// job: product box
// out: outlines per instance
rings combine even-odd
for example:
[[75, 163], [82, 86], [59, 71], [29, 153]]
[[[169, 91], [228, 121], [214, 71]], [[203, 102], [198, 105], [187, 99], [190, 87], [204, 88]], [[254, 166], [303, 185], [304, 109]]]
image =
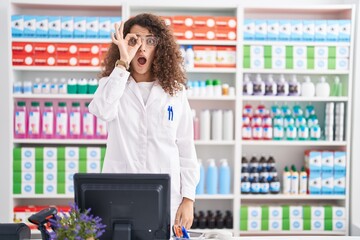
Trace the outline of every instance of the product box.
[[290, 219], [302, 219], [303, 217], [303, 207], [301, 206], [290, 206], [289, 208], [289, 212], [290, 216], [289, 214]]
[[321, 194], [321, 190], [322, 182], [321, 175], [318, 173], [312, 173], [310, 172], [309, 180], [308, 185], [309, 183], [308, 189], [309, 187], [309, 194]]
[[325, 218], [324, 207], [322, 206], [311, 206], [311, 219], [323, 219]]
[[12, 37], [23, 37], [24, 25], [24, 16], [22, 15], [12, 15], [11, 18], [11, 27]]
[[48, 17], [46, 16], [36, 16], [36, 37], [41, 38], [47, 38], [48, 36]]
[[35, 193], [35, 183], [25, 183], [27, 184], [23, 183], [25, 184], [21, 184], [21, 194], [24, 195], [34, 195]]
[[254, 40], [255, 38], [255, 20], [251, 19], [245, 19], [244, 22], [243, 32], [244, 36], [244, 40]]
[[33, 47], [35, 56], [38, 54], [49, 55], [47, 56], [53, 55], [51, 56], [56, 56], [55, 51], [56, 51], [56, 47], [55, 44], [51, 43], [42, 43], [38, 42], [40, 43], [33, 43]]
[[81, 57], [79, 60], [78, 65], [81, 66], [99, 66], [100, 62], [100, 59], [98, 57], [84, 56], [86, 57]]
[[349, 59], [347, 58], [336, 58], [336, 65], [335, 69], [340, 70], [348, 70], [349, 68]]
[[342, 207], [332, 206], [332, 219], [335, 220], [341, 220], [341, 219], [345, 220], [346, 218], [346, 212], [344, 207]]
[[65, 171], [70, 172], [78, 172], [79, 170], [79, 160], [65, 160], [65, 165], [66, 163], [65, 170]]
[[254, 40], [263, 40], [267, 39], [267, 24], [266, 20], [255, 20], [255, 33]]
[[78, 52], [80, 57], [85, 56], [97, 56], [97, 58], [100, 54], [100, 48], [99, 44], [78, 44]]
[[283, 217], [283, 210], [281, 206], [269, 206], [269, 219], [271, 220], [278, 219], [282, 219]]
[[344, 220], [332, 220], [332, 230], [334, 231], [338, 231], [345, 232], [346, 230], [346, 221]]
[[327, 174], [333, 175], [334, 167], [334, 153], [331, 151], [323, 151], [322, 154], [321, 167], [322, 175]]
[[49, 38], [59, 38], [60, 36], [62, 24], [61, 26], [61, 18], [58, 16], [49, 16], [48, 19], [48, 34]]
[[278, 20], [267, 20], [267, 40], [278, 40], [279, 36], [279, 24]]
[[65, 160], [77, 160], [81, 159], [79, 157], [79, 147], [65, 147]]
[[315, 58], [328, 58], [328, 47], [326, 46], [315, 46], [314, 49], [314, 54]]
[[264, 57], [264, 46], [262, 45], [250, 45], [250, 56], [251, 58], [258, 57]]
[[295, 58], [294, 56], [293, 63], [293, 69], [300, 70], [307, 69], [307, 58]]
[[338, 20], [327, 20], [327, 29], [326, 40], [329, 41], [336, 41], [338, 40], [339, 32], [339, 24]]
[[87, 147], [86, 150], [86, 158], [88, 161], [91, 160], [100, 160], [101, 158], [101, 148], [99, 147]]
[[285, 58], [286, 54], [286, 47], [282, 45], [273, 45], [271, 51], [271, 56], [274, 57], [280, 57]]
[[328, 68], [328, 59], [326, 58], [315, 58], [314, 61], [314, 69], [317, 70], [327, 70]]
[[215, 38], [215, 32], [213, 28], [209, 28], [205, 26], [206, 27], [197, 27], [193, 34], [195, 40], [214, 40]]
[[66, 184], [65, 185], [65, 194], [70, 195], [74, 195], [74, 187], [73, 183], [68, 183]]
[[21, 183], [24, 184], [35, 183], [35, 172], [33, 171], [22, 171], [21, 174]]
[[86, 161], [87, 167], [86, 172], [89, 173], [100, 173], [101, 171], [101, 165], [100, 167], [101, 163], [100, 160], [88, 160]]
[[112, 26], [113, 27], [115, 26], [111, 25], [111, 21], [110, 18], [106, 17], [99, 17], [99, 38], [109, 38]]
[[327, 36], [327, 24], [326, 20], [315, 20], [315, 35], [314, 40], [317, 41], [325, 41]]
[[216, 29], [215, 34], [215, 39], [218, 40], [236, 40], [236, 33], [235, 29], [226, 28], [224, 29]]
[[52, 160], [44, 159], [43, 164], [44, 164], [43, 168], [44, 172], [52, 172], [56, 171], [57, 167], [57, 160]]
[[22, 162], [29, 161], [35, 162], [36, 156], [36, 148], [32, 147], [21, 147], [20, 152], [21, 150], [21, 158], [19, 159], [14, 153], [14, 159], [19, 160], [20, 160], [24, 161]]
[[99, 30], [99, 18], [97, 17], [86, 17], [86, 38], [98, 38]]
[[248, 57], [244, 58], [244, 68], [259, 69], [264, 69], [265, 65], [264, 59], [263, 57], [253, 58], [246, 58]]
[[18, 42], [12, 42], [12, 51], [13, 55], [18, 55], [23, 54], [32, 55], [34, 51], [34, 45], [32, 43]]
[[326, 173], [322, 173], [321, 181], [321, 193], [324, 194], [333, 194], [334, 186], [334, 177], [333, 173], [332, 173], [324, 172]]
[[334, 174], [341, 175], [345, 176], [346, 172], [346, 153], [342, 151], [335, 151], [334, 154]]
[[194, 38], [194, 33], [193, 29], [192, 29], [185, 27], [178, 27], [173, 29], [173, 35], [177, 38], [175, 39], [182, 40], [189, 40]]
[[313, 41], [315, 36], [315, 22], [312, 20], [303, 20], [303, 31], [302, 40], [307, 41]]
[[78, 55], [78, 48], [77, 44], [69, 43], [57, 43], [56, 46], [56, 52], [58, 57], [67, 56], [65, 57], [76, 56]]
[[74, 27], [74, 23], [73, 18], [72, 16], [62, 16], [61, 19], [61, 34], [60, 32], [61, 38], [73, 38]]
[[223, 28], [232, 29], [235, 31], [236, 31], [237, 24], [236, 17], [226, 16], [218, 16], [220, 17], [215, 17], [215, 24], [217, 29]]
[[192, 16], [174, 16], [173, 19], [173, 23], [174, 29], [180, 27], [180, 28], [185, 27], [192, 28], [194, 25], [194, 20]]
[[201, 28], [205, 27], [210, 28], [215, 28], [215, 18], [211, 16], [196, 16], [192, 18], [194, 19], [193, 20], [194, 26], [197, 30], [198, 27]]
[[302, 231], [303, 229], [303, 219], [290, 219], [290, 230], [293, 231]]
[[33, 65], [33, 57], [31, 56], [27, 56], [27, 54], [22, 54], [18, 55], [13, 55], [12, 62], [13, 66], [18, 65], [24, 66], [22, 65], [29, 66]]
[[[85, 38], [86, 36], [86, 17], [74, 17], [74, 30], [73, 37], [76, 38]], [[110, 35], [111, 34], [106, 35], [109, 37]]]
[[45, 182], [44, 185], [44, 194], [49, 195], [56, 195], [57, 193], [57, 183], [55, 182]]
[[259, 219], [249, 219], [248, 222], [248, 231], [260, 231], [261, 229], [261, 220]]
[[345, 46], [336, 46], [336, 56], [334, 57], [341, 58], [349, 58], [350, 56], [350, 52], [349, 47]]
[[236, 66], [236, 47], [226, 46], [218, 46], [216, 52], [217, 56], [216, 59], [216, 67], [226, 67], [231, 68], [231, 67], [235, 68]]
[[262, 217], [262, 208], [259, 206], [248, 206], [248, 217], [249, 221], [251, 219], [260, 220]]
[[24, 27], [23, 36], [31, 38], [36, 36], [36, 16], [24, 15]]
[[208, 46], [194, 46], [194, 53], [195, 57], [194, 60], [194, 66], [197, 67], [215, 67], [216, 63], [216, 47]]
[[57, 159], [57, 147], [44, 147], [43, 150], [43, 159], [46, 160], [51, 160], [56, 161]]
[[286, 67], [286, 59], [283, 57], [274, 57], [271, 59], [272, 63], [272, 68], [275, 69], [285, 69]]
[[281, 219], [270, 219], [269, 222], [269, 231], [281, 231], [282, 229], [282, 224], [283, 220]]
[[34, 57], [34, 65], [39, 66], [54, 66], [56, 63], [56, 58], [53, 56], [46, 54], [35, 54]]
[[60, 56], [58, 56], [56, 60], [56, 65], [61, 66], [76, 66], [78, 65], [78, 61], [77, 57]]
[[280, 20], [279, 23], [279, 40], [285, 41], [290, 40], [292, 30], [291, 23], [289, 20]]
[[293, 47], [293, 57], [296, 58], [307, 58], [307, 48], [306, 46], [296, 45], [294, 46]]
[[291, 35], [290, 39], [293, 40], [298, 41], [302, 40], [303, 36], [303, 24], [301, 20], [291, 20]]
[[50, 172], [44, 171], [44, 183], [51, 183], [56, 185], [57, 183], [57, 172], [55, 171]]
[[338, 175], [335, 171], [334, 178], [334, 187], [333, 194], [340, 195], [345, 195], [346, 189], [346, 176], [339, 174]]
[[338, 42], [339, 41], [350, 41], [351, 29], [351, 20], [338, 20], [339, 28]]
[[312, 219], [311, 222], [311, 231], [324, 231], [324, 219]]

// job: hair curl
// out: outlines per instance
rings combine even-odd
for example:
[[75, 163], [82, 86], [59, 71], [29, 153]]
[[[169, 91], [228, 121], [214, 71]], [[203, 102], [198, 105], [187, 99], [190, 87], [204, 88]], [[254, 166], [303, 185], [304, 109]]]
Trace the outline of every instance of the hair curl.
[[[173, 96], [176, 92], [181, 91], [186, 83], [186, 80], [183, 63], [183, 58], [181, 55], [178, 44], [176, 42], [171, 30], [159, 16], [147, 13], [143, 13], [135, 16], [126, 21], [124, 25], [124, 36], [126, 36], [134, 25], [138, 25], [147, 29], [159, 39], [158, 43], [156, 47], [154, 60], [151, 69], [152, 76], [159, 80], [160, 84], [164, 90], [166, 92]], [[113, 70], [115, 63], [120, 57], [118, 46], [112, 42], [104, 59], [103, 70], [100, 75], [100, 77], [108, 77]]]

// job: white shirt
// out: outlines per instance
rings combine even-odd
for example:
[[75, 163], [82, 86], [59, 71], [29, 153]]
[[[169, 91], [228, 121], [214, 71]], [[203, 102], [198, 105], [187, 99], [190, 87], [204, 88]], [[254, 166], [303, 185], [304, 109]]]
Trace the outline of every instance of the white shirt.
[[184, 197], [194, 200], [196, 187], [200, 175], [194, 143], [192, 113], [187, 98], [185, 89], [172, 97], [163, 90], [158, 81], [155, 81], [145, 105], [138, 85], [128, 72], [119, 68], [115, 68], [109, 77], [102, 78], [99, 82], [99, 86], [89, 106], [89, 111], [99, 118], [107, 122], [108, 130], [107, 148], [102, 172], [111, 173], [168, 173], [171, 177], [171, 211], [173, 220], [178, 207]]
[[146, 105], [148, 98], [150, 94], [152, 88], [154, 84], [154, 82], [139, 82], [137, 83], [141, 94], [144, 102], [144, 105]]

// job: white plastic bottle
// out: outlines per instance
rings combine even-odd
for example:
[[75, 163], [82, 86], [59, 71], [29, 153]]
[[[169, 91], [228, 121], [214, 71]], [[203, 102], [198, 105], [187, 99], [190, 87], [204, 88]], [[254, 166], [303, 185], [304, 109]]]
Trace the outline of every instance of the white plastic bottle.
[[262, 75], [258, 74], [257, 73], [255, 81], [253, 83], [253, 94], [256, 95], [264, 95], [265, 93], [265, 83], [262, 81], [261, 76]]
[[253, 85], [250, 79], [250, 78], [249, 74], [245, 74], [244, 76], [243, 83], [243, 95], [252, 95], [253, 93]]
[[41, 93], [45, 94], [49, 94], [50, 92], [50, 82], [49, 78], [44, 78], [44, 79], [41, 85]]
[[53, 78], [51, 83], [50, 84], [50, 93], [53, 94], [58, 94], [58, 80], [57, 78]]
[[298, 83], [297, 78], [295, 74], [294, 75], [293, 74], [290, 82], [289, 85], [289, 96], [299, 96], [301, 91], [301, 87], [299, 81]]
[[291, 170], [292, 170], [291, 173], [291, 194], [295, 194], [295, 195], [299, 193], [299, 173], [298, 173], [296, 168], [295, 165], [292, 165]]
[[33, 93], [36, 94], [40, 94], [41, 92], [41, 79], [39, 78], [35, 78], [35, 81], [33, 85]]
[[272, 74], [269, 74], [266, 82], [265, 83], [265, 95], [270, 96], [275, 96], [277, 93], [277, 87], [275, 82], [274, 82]]
[[203, 140], [210, 140], [210, 111], [209, 109], [205, 109], [201, 111], [200, 122], [200, 139]]
[[289, 84], [287, 83], [283, 74], [281, 74], [280, 77], [279, 82], [277, 84], [277, 95], [280, 96], [288, 96], [289, 92]]
[[291, 194], [291, 174], [287, 166], [286, 166], [283, 173], [283, 194]]
[[222, 130], [223, 124], [222, 122], [223, 114], [221, 109], [217, 109], [212, 111], [211, 128], [211, 139], [219, 141], [222, 140], [222, 136], [223, 128]]
[[319, 81], [316, 85], [316, 96], [319, 97], [326, 97], [330, 96], [330, 86], [326, 81], [325, 77], [323, 76], [322, 76]]
[[301, 168], [300, 177], [300, 187], [299, 194], [307, 194], [308, 182], [308, 177], [304, 167]]
[[193, 50], [193, 46], [191, 45], [189, 45], [186, 50], [186, 61], [185, 63], [186, 69], [190, 69], [194, 68], [194, 61], [195, 55]]
[[67, 94], [67, 82], [65, 78], [61, 78], [59, 83], [58, 86], [58, 93], [61, 94]]
[[181, 44], [179, 48], [182, 58], [183, 56], [183, 62], [185, 65], [186, 61], [186, 51], [184, 46], [182, 45]]
[[306, 97], [314, 97], [315, 95], [315, 86], [313, 82], [311, 82], [311, 80], [309, 76], [305, 76], [304, 79], [304, 81], [301, 86], [301, 96]]
[[233, 140], [233, 111], [229, 109], [225, 110], [224, 109], [223, 116], [223, 140]]

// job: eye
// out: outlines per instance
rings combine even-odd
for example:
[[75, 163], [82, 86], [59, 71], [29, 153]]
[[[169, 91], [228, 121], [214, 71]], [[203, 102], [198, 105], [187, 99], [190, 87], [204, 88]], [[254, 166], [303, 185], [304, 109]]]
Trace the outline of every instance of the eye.
[[157, 43], [157, 39], [154, 37], [150, 37], [146, 38], [146, 44], [151, 46], [155, 46]]
[[130, 38], [129, 42], [128, 40], [128, 45], [131, 46], [135, 46], [137, 41], [136, 39], [132, 37], [133, 38]]

